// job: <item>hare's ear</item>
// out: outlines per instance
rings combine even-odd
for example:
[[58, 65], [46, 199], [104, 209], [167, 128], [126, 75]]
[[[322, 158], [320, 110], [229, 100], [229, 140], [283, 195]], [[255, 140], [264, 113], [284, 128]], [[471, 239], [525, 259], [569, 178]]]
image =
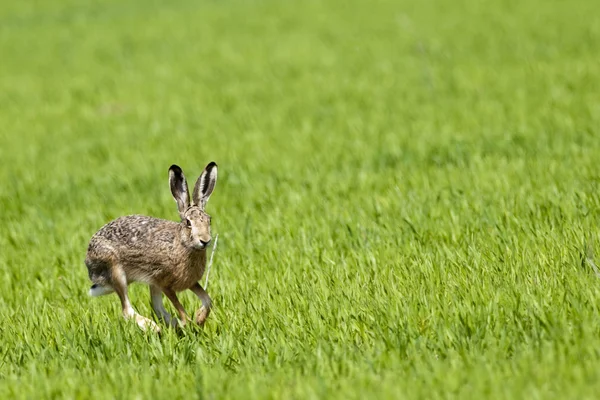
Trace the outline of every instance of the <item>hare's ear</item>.
[[199, 205], [203, 210], [207, 202], [215, 187], [217, 179], [217, 164], [214, 162], [210, 162], [206, 167], [198, 179], [195, 185], [192, 198], [195, 205]]
[[169, 169], [169, 180], [171, 192], [177, 204], [179, 213], [182, 220], [185, 216], [185, 212], [190, 205], [188, 188], [186, 180], [183, 172], [180, 167], [176, 165], [172, 165]]

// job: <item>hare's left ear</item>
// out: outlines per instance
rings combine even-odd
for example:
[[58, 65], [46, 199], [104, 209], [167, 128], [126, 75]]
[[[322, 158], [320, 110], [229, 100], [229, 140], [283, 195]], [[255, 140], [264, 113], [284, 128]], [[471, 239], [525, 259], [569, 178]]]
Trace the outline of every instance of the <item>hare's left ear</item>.
[[195, 185], [192, 198], [194, 204], [204, 209], [206, 204], [216, 185], [217, 177], [217, 164], [214, 162], [210, 162], [206, 167], [198, 179]]

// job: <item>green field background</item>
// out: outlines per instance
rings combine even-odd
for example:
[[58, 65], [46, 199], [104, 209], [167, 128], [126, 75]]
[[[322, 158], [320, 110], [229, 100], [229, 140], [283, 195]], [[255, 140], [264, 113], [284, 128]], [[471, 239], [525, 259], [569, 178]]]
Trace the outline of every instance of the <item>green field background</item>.
[[[586, 257], [600, 265], [600, 3], [594, 1], [472, 0], [188, 1], [101, 0], [19, 1], [0, 2], [0, 398], [105, 399], [115, 398], [292, 399], [443, 399], [594, 399], [600, 394], [600, 283]], [[211, 159], [219, 164], [219, 182], [207, 208], [219, 239], [208, 290], [216, 306], [203, 330], [188, 326], [181, 332], [146, 333], [122, 318], [118, 296], [88, 297], [89, 282], [83, 261], [89, 237], [106, 222], [119, 216], [136, 213], [177, 220], [167, 180], [169, 165], [179, 164], [192, 182]], [[132, 305], [142, 314], [154, 318], [146, 286], [131, 285]], [[190, 314], [200, 305], [192, 292], [179, 296]]]

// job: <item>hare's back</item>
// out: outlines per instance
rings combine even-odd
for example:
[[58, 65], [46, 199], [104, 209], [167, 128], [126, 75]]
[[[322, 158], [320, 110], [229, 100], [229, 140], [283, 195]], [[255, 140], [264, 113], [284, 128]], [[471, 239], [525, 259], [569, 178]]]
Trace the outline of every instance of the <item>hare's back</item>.
[[103, 249], [102, 254], [109, 250], [111, 253], [134, 252], [149, 252], [156, 251], [163, 247], [169, 248], [173, 246], [176, 236], [178, 226], [177, 222], [141, 215], [131, 215], [118, 218], [110, 222], [101, 228], [91, 239], [88, 248], [88, 257], [97, 252], [96, 250]]

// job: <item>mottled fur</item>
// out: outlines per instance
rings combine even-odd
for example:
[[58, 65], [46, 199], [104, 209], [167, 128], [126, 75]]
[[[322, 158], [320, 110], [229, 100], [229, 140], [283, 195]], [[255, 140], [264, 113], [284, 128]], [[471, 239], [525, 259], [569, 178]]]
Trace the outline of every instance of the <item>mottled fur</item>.
[[120, 297], [125, 318], [134, 317], [141, 328], [159, 329], [154, 322], [137, 314], [132, 308], [127, 295], [127, 285], [132, 282], [143, 282], [150, 286], [153, 307], [159, 318], [175, 326], [179, 322], [167, 313], [163, 306], [161, 292], [169, 298], [177, 310], [184, 325], [187, 317], [175, 293], [188, 289], [192, 290], [202, 302], [202, 306], [196, 314], [196, 322], [202, 325], [210, 312], [212, 303], [209, 296], [198, 283], [204, 272], [206, 261], [206, 247], [211, 240], [210, 227], [210, 216], [204, 212], [204, 208], [216, 184], [217, 172], [217, 165], [213, 162], [207, 165], [195, 185], [192, 202], [190, 202], [186, 180], [180, 168], [174, 164], [169, 170], [169, 180], [172, 194], [177, 203], [181, 222], [177, 222], [139, 215], [124, 216], [112, 221], [101, 228], [90, 240], [85, 262], [93, 285], [90, 291], [91, 295], [102, 295], [115, 291]]

